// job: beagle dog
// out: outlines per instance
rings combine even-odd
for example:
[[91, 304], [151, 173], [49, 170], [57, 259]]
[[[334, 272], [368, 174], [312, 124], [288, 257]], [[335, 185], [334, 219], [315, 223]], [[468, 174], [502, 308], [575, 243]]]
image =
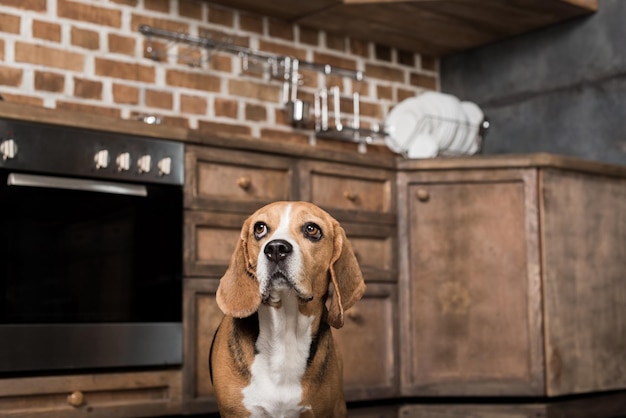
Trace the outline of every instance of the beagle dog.
[[260, 209], [246, 220], [228, 268], [221, 280], [216, 295], [218, 305], [225, 315], [214, 337], [210, 357], [211, 376], [221, 418], [243, 418], [346, 417], [346, 408], [343, 391], [340, 354], [334, 344], [330, 327], [341, 328], [344, 322], [344, 313], [362, 297], [366, 287], [354, 253], [343, 229], [335, 219], [314, 204], [303, 202], [275, 202]]

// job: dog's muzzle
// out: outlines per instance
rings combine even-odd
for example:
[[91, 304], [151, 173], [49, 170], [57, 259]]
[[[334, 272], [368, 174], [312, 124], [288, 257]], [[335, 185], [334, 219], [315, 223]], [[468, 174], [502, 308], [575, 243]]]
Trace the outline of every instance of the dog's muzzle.
[[[305, 303], [312, 300], [312, 296], [304, 294], [299, 287], [292, 276], [291, 277], [289, 262], [294, 250], [293, 245], [287, 241], [282, 239], [278, 239], [268, 242], [265, 246], [263, 251], [268, 261], [269, 271], [267, 272], [270, 279], [269, 285], [274, 288], [285, 287], [293, 288], [301, 302]], [[265, 296], [270, 297], [269, 293]]]

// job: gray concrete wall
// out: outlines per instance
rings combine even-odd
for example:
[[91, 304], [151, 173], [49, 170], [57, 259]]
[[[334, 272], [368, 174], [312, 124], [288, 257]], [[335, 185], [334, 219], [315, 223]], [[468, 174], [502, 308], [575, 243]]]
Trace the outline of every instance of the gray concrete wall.
[[614, 163], [626, 164], [626, 0], [599, 0], [599, 11], [591, 16], [554, 26], [442, 59], [441, 64], [441, 90], [479, 104], [491, 121], [491, 128], [485, 140], [483, 154], [547, 152], [576, 156]]

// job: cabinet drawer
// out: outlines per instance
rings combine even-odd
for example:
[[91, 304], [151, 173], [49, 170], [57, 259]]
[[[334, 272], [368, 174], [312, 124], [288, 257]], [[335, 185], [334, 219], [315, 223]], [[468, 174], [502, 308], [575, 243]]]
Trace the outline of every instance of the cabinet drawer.
[[76, 416], [107, 417], [156, 416], [166, 414], [179, 414], [182, 410], [182, 377], [180, 371], [161, 371], [159, 372], [148, 372], [66, 376], [58, 377], [44, 377], [0, 379], [0, 409], [2, 417], [25, 417]]
[[194, 211], [185, 211], [184, 243], [184, 276], [189, 277], [220, 277], [225, 271], [240, 236], [241, 228], [247, 216], [246, 214], [231, 214], [214, 212]]
[[363, 273], [365, 280], [369, 282], [374, 281], [397, 282], [397, 263], [396, 259], [397, 249], [396, 228], [391, 226], [383, 225], [342, 222], [341, 225], [345, 229], [347, 236], [351, 243], [356, 257]]
[[397, 331], [396, 296], [396, 285], [380, 284], [369, 284], [365, 295], [356, 305], [346, 312], [344, 327], [338, 330], [333, 329], [334, 338], [343, 358], [345, 396], [348, 401], [390, 398], [398, 394], [398, 368], [396, 347]]
[[279, 200], [287, 200], [292, 196], [293, 180], [292, 160], [255, 153], [206, 148], [189, 147], [186, 154], [185, 207], [190, 208], [196, 208], [251, 213], [264, 204]]
[[[338, 164], [315, 162], [303, 162], [301, 165], [302, 199], [310, 201], [332, 212], [337, 212], [341, 218], [349, 218], [353, 220], [365, 220], [362, 215], [373, 214], [377, 215], [376, 221], [388, 221], [395, 218], [395, 178], [393, 173], [380, 169], [363, 168]], [[349, 214], [341, 214], [348, 210]]]

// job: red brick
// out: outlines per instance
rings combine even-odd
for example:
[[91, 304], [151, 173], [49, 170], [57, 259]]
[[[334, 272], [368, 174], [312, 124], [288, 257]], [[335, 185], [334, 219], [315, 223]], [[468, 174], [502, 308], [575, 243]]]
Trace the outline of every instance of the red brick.
[[343, 36], [326, 33], [326, 44], [327, 48], [335, 50], [342, 52], [345, 52], [346, 48], [346, 38]]
[[392, 50], [389, 46], [376, 44], [374, 46], [374, 51], [375, 59], [379, 61], [391, 62], [392, 60]]
[[380, 99], [393, 100], [393, 89], [389, 86], [377, 85], [376, 90], [377, 98]]
[[435, 76], [427, 75], [416, 73], [411, 73], [410, 78], [410, 84], [417, 87], [420, 87], [432, 90], [437, 90], [437, 79]]
[[2, 13], [0, 13], [0, 32], [13, 33], [15, 34], [20, 32], [20, 17], [18, 16]]
[[207, 100], [203, 97], [186, 95], [182, 94], [180, 98], [181, 112], [189, 114], [199, 114], [203, 115], [207, 113], [208, 105]]
[[64, 91], [65, 81], [65, 76], [61, 74], [57, 73], [38, 71], [36, 71], [34, 77], [34, 86], [36, 90], [60, 93]]
[[[349, 58], [345, 58], [345, 56], [335, 55], [323, 53], [315, 52], [314, 55], [313, 61], [328, 64], [335, 67], [353, 70], [357, 70], [357, 64], [355, 60]], [[369, 76], [367, 72], [365, 73]]]
[[137, 81], [153, 83], [155, 80], [155, 68], [144, 65], [135, 63], [130, 63], [107, 59], [101, 58], [96, 58], [95, 63], [95, 71], [96, 75], [110, 77], [120, 79]]
[[47, 0], [2, 0], [2, 5], [4, 6], [17, 8], [35, 11], [39, 12], [43, 12], [47, 11]]
[[145, 38], [141, 41], [143, 42], [143, 46], [142, 50], [144, 51], [143, 56], [156, 62], [163, 62], [167, 61], [167, 56], [169, 48], [168, 44], [165, 42], [158, 41], [154, 39], [149, 39]]
[[[359, 105], [360, 113], [362, 116], [374, 118], [379, 120], [383, 118], [383, 113], [382, 108], [380, 103], [376, 103], [368, 102], [361, 100]], [[352, 104], [350, 102], [350, 109], [352, 108]]]
[[105, 116], [117, 118], [121, 118], [120, 110], [118, 109], [102, 106], [86, 105], [88, 104], [65, 101], [57, 101], [56, 106], [59, 109], [94, 114], [101, 116]]
[[84, 67], [84, 56], [77, 53], [41, 45], [35, 45], [23, 42], [16, 42], [15, 47], [15, 61], [18, 62], [40, 65], [74, 71], [83, 71]]
[[4, 40], [2, 39], [0, 39], [0, 60], [4, 60], [5, 46]]
[[138, 6], [139, 2], [139, 0], [108, 0], [112, 3], [113, 3], [130, 6], [134, 7]]
[[432, 71], [437, 71], [438, 69], [438, 64], [439, 60], [437, 58], [428, 56], [421, 56], [421, 68], [425, 70]]
[[289, 45], [262, 40], [259, 40], [259, 50], [279, 55], [294, 57], [302, 60], [306, 59], [306, 50]]
[[188, 72], [177, 70], [169, 70], [166, 74], [166, 81], [169, 86], [189, 88], [199, 90], [217, 92], [220, 90], [221, 81], [220, 78], [209, 74], [197, 72]]
[[119, 28], [121, 25], [122, 12], [118, 10], [96, 6], [92, 4], [79, 3], [67, 0], [57, 0], [57, 16], [83, 22], [93, 23], [99, 25], [114, 27]]
[[350, 52], [354, 54], [365, 58], [369, 58], [369, 42], [363, 40], [355, 39], [350, 39], [349, 42], [350, 48]]
[[33, 37], [47, 40], [57, 42], [61, 42], [61, 25], [54, 23], [37, 20], [34, 20], [32, 24], [32, 31]]
[[225, 42], [239, 46], [245, 47], [249, 47], [250, 42], [250, 38], [247, 36], [234, 35], [234, 34], [209, 28], [203, 27], [198, 28], [198, 35], [201, 37], [205, 37], [218, 42]]
[[164, 109], [173, 109], [173, 97], [172, 93], [168, 92], [153, 90], [145, 90], [145, 103], [147, 107], [152, 107]]
[[319, 31], [315, 29], [310, 28], [300, 27], [299, 30], [299, 36], [300, 42], [313, 46], [319, 46]]
[[239, 18], [239, 25], [242, 30], [255, 33], [262, 34], [263, 32], [263, 19], [261, 16], [249, 14], [240, 11]]
[[178, 8], [178, 12], [180, 16], [189, 17], [194, 18], [199, 20], [202, 18], [202, 14], [203, 10], [202, 3], [196, 0], [179, 0]]
[[208, 22], [229, 27], [234, 27], [234, 13], [230, 10], [217, 7], [211, 6], [208, 13]]
[[43, 99], [36, 97], [16, 94], [6, 93], [2, 93], [2, 97], [3, 97], [5, 101], [13, 103], [27, 104], [28, 105], [43, 107]]
[[396, 94], [397, 98], [397, 102], [400, 102], [406, 99], [411, 97], [415, 97], [417, 93], [415, 90], [413, 90], [402, 88], [398, 88]]
[[224, 54], [214, 53], [209, 56], [209, 66], [210, 70], [224, 72], [228, 73], [232, 73], [233, 69], [233, 64], [232, 66], [233, 59], [233, 55], [229, 54]]
[[189, 31], [189, 25], [180, 21], [176, 20], [172, 20], [159, 18], [133, 13], [131, 17], [131, 28], [133, 31], [137, 31], [140, 25], [147, 25], [152, 27], [166, 30], [175, 32], [188, 33]]
[[214, 112], [215, 116], [220, 117], [226, 117], [236, 119], [238, 112], [238, 102], [235, 100], [219, 98], [215, 98], [214, 103]]
[[177, 53], [178, 59], [178, 64], [188, 65], [191, 67], [201, 67], [203, 60], [202, 50], [192, 47], [188, 47], [183, 45], [179, 45]]
[[99, 36], [98, 32], [90, 30], [83, 29], [75, 27], [71, 27], [71, 43], [76, 46], [81, 47], [86, 49], [95, 50], [99, 49], [100, 45]]
[[251, 131], [250, 127], [245, 126], [238, 124], [227, 124], [207, 121], [199, 120], [198, 123], [198, 130], [202, 132], [207, 132], [213, 135], [226, 135], [240, 137], [251, 137]]
[[246, 104], [245, 109], [245, 116], [246, 120], [258, 122], [267, 120], [267, 111], [265, 106], [250, 104]]
[[270, 36], [290, 41], [294, 41], [294, 27], [291, 23], [281, 20], [273, 19], [269, 19], [269, 34]]
[[135, 52], [135, 46], [136, 42], [134, 38], [115, 34], [108, 34], [108, 48], [109, 52], [122, 54], [132, 56], [134, 56]]
[[139, 89], [135, 87], [121, 84], [114, 83], [112, 91], [113, 93], [113, 99], [115, 103], [126, 104], [139, 104]]
[[229, 81], [228, 88], [228, 93], [235, 96], [254, 98], [259, 100], [272, 102], [276, 103], [279, 102], [281, 95], [281, 87], [267, 84], [262, 84], [244, 80], [234, 79]]
[[186, 118], [181, 116], [177, 117], [167, 115], [161, 117], [162, 123], [165, 125], [178, 127], [186, 129], [190, 128], [189, 127], [189, 120]]
[[415, 67], [416, 60], [415, 59], [415, 54], [413, 51], [399, 50], [397, 52], [397, 60], [399, 64], [405, 65], [411, 67]]
[[86, 79], [74, 78], [74, 96], [82, 98], [89, 99], [101, 100], [102, 96], [103, 86], [101, 82]]
[[169, 5], [170, 1], [168, 0], [144, 0], [144, 8], [147, 10], [155, 11], [165, 13], [169, 13], [170, 10]]
[[0, 85], [19, 87], [21, 85], [23, 73], [21, 69], [0, 66]]
[[402, 70], [382, 65], [366, 64], [365, 73], [368, 78], [372, 78], [390, 81], [402, 83], [406, 83], [405, 76], [405, 72]]

